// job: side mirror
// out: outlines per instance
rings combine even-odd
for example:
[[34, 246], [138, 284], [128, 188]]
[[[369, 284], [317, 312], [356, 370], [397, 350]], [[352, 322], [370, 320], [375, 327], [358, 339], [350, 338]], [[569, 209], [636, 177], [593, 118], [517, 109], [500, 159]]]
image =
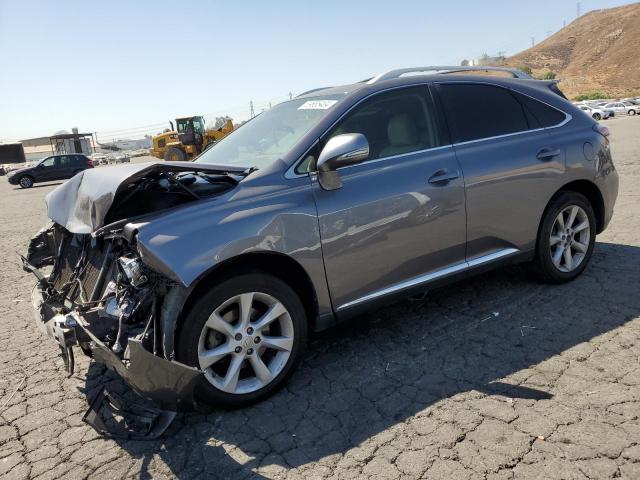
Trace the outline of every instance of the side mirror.
[[367, 159], [369, 155], [369, 145], [365, 136], [358, 133], [351, 133], [334, 136], [330, 139], [320, 153], [317, 163], [318, 179], [322, 188], [326, 190], [334, 190], [340, 188], [342, 184], [340, 177], [336, 170], [341, 167], [359, 163]]

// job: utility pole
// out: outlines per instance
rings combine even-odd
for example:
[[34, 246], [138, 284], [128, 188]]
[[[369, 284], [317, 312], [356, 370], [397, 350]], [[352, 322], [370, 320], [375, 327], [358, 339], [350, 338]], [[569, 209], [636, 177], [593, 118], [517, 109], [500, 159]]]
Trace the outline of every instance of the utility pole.
[[291, 101], [292, 97], [292, 92], [289, 92], [289, 98]]
[[566, 27], [566, 19], [564, 19], [563, 22], [563, 28]]
[[576, 18], [579, 18], [581, 15], [581, 3], [579, 0], [576, 5]]
[[250, 118], [254, 118], [255, 114], [254, 113], [254, 105], [252, 99], [250, 102]]
[[533, 48], [535, 44], [535, 37], [532, 36], [531, 39], [531, 47]]

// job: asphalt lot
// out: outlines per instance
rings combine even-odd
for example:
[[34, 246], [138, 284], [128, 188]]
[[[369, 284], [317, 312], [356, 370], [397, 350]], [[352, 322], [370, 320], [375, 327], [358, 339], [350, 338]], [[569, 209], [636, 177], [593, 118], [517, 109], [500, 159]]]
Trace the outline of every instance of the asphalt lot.
[[559, 478], [567, 479], [640, 478], [640, 117], [611, 119], [605, 123], [611, 130], [615, 163], [621, 176], [621, 189], [610, 229], [598, 237], [592, 264], [578, 280], [558, 287], [535, 283], [521, 267], [504, 268], [431, 293], [423, 300], [407, 301], [382, 309], [313, 341], [302, 365], [286, 389], [267, 401], [247, 409], [179, 416], [162, 439], [151, 442], [104, 440], [80, 420], [87, 407], [85, 392], [93, 392], [104, 382], [119, 382], [85, 357], [77, 354], [77, 373], [67, 379], [57, 349], [33, 324], [29, 292], [35, 280], [21, 270], [16, 253], [25, 251], [27, 241], [46, 221], [43, 198], [53, 185], [21, 190], [0, 177], [0, 402], [0, 477], [13, 479], [94, 478], [428, 478], [456, 479]]

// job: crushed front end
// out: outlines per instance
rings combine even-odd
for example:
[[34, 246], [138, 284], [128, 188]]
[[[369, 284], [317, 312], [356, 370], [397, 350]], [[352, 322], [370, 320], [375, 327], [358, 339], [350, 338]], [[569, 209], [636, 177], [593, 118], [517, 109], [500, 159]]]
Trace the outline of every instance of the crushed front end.
[[[101, 392], [84, 419], [104, 435], [154, 438], [168, 426], [176, 411], [187, 411], [196, 408], [196, 389], [206, 380], [199, 370], [175, 361], [173, 347], [176, 322], [187, 295], [185, 286], [151, 269], [142, 261], [137, 244], [136, 233], [125, 213], [134, 210], [136, 215], [152, 213], [201, 198], [205, 191], [211, 196], [233, 188], [238, 179], [227, 176], [203, 172], [173, 174], [164, 163], [159, 169], [149, 168], [142, 174], [114, 183], [111, 196], [107, 192], [98, 200], [81, 191], [95, 192], [91, 184], [97, 174], [72, 184], [63, 184], [47, 198], [49, 215], [54, 222], [42, 230], [31, 240], [26, 257], [22, 257], [24, 269], [36, 275], [37, 283], [32, 292], [36, 323], [40, 329], [58, 344], [70, 376], [74, 370], [74, 350], [78, 349], [117, 373], [136, 393], [154, 403], [159, 409], [152, 420], [142, 421], [147, 431], [143, 436], [125, 430], [122, 436], [109, 431], [95, 410], [102, 405], [119, 411], [121, 417], [139, 420], [145, 416], [139, 411], [123, 409], [120, 401], [107, 392]], [[101, 200], [102, 217], [95, 213]], [[76, 201], [68, 201], [73, 192]], [[199, 190], [189, 190], [195, 183]]]

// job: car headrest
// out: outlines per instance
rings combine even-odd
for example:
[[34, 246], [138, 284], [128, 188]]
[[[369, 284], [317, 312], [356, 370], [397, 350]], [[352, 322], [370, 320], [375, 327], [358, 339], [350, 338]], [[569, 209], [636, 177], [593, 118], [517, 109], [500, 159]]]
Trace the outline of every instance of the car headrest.
[[419, 142], [417, 130], [414, 123], [409, 115], [405, 114], [395, 114], [389, 122], [387, 130], [388, 137], [390, 144], [395, 146], [414, 145]]

